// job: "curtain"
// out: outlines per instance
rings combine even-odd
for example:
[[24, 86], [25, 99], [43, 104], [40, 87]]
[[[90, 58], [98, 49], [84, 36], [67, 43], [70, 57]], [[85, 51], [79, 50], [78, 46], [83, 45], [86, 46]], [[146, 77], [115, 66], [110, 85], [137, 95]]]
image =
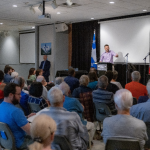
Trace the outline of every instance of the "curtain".
[[90, 22], [86, 22], [76, 23], [72, 24], [72, 60], [71, 64], [73, 68], [78, 68], [80, 70], [84, 70], [89, 71], [91, 64], [91, 56], [92, 46], [94, 30], [95, 30], [96, 36], [96, 47], [97, 57], [97, 61], [99, 61], [100, 53], [100, 24], [98, 24], [98, 21], [88, 21]]

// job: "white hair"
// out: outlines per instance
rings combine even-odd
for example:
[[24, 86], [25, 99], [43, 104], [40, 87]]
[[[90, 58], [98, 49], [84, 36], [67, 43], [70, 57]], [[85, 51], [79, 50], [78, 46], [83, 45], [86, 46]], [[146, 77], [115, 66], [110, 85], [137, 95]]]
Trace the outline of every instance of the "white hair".
[[131, 76], [133, 81], [139, 81], [141, 77], [140, 72], [136, 71], [132, 72]]
[[44, 79], [44, 77], [40, 75], [39, 75], [36, 80], [38, 82], [42, 82]]
[[62, 82], [59, 86], [59, 88], [62, 92], [64, 95], [68, 96], [68, 95], [70, 88], [68, 84], [64, 82]]
[[147, 83], [146, 87], [148, 92], [149, 97], [150, 95], [150, 79]]
[[65, 80], [61, 77], [57, 77], [56, 79], [55, 77], [55, 84], [59, 85]]
[[56, 87], [52, 87], [48, 92], [47, 96], [49, 101], [52, 106], [55, 106], [55, 104], [58, 104], [63, 102], [63, 95], [62, 91], [58, 88]]
[[19, 75], [17, 72], [12, 72], [11, 75], [11, 77], [15, 78], [16, 77]]
[[117, 105], [119, 110], [126, 110], [130, 109], [131, 105], [132, 107], [133, 101], [133, 97], [130, 91], [126, 89], [120, 89], [122, 90], [118, 90], [114, 96], [114, 100], [116, 105]]

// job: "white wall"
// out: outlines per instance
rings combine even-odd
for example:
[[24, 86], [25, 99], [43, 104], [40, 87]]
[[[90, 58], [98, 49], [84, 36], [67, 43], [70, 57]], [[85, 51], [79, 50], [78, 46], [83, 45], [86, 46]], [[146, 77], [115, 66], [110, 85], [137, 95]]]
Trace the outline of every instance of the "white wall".
[[26, 80], [27, 78], [30, 67], [31, 68], [35, 67], [35, 64], [20, 64], [19, 59], [19, 33], [17, 32], [9, 32], [11, 33], [7, 36], [3, 36], [5, 35], [0, 36], [0, 70], [4, 70], [5, 65], [9, 65], [13, 67], [19, 74], [19, 76], [21, 76], [25, 78]]
[[68, 33], [57, 33], [56, 34], [54, 25], [49, 25], [45, 26], [40, 26], [39, 29], [39, 65], [43, 60], [43, 56], [41, 54], [41, 43], [52, 43], [52, 48], [51, 55], [48, 55], [48, 59], [51, 63], [50, 74], [50, 78], [49, 76], [50, 81], [54, 81], [56, 73], [59, 70], [63, 70], [68, 68]]
[[[128, 19], [112, 21], [108, 22], [101, 23], [100, 37], [101, 41], [101, 55], [104, 51], [104, 46], [105, 44], [109, 44], [111, 50], [112, 50], [119, 54], [120, 57], [116, 59], [115, 57], [114, 60], [116, 62], [124, 62], [124, 60], [123, 56], [125, 56], [128, 52], [129, 54], [129, 62], [136, 63], [142, 63], [144, 62], [143, 59], [147, 54], [149, 51], [149, 45], [150, 37], [149, 39], [150, 23], [150, 19], [148, 18], [131, 18], [133, 19]], [[149, 61], [148, 57], [147, 59], [147, 63]]]

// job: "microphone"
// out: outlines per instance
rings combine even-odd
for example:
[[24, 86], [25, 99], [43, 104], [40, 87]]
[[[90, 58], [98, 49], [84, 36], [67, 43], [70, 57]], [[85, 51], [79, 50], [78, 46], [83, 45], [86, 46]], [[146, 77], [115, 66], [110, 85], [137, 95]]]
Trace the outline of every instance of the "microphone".
[[128, 52], [125, 56], [125, 57], [129, 55], [129, 54]]

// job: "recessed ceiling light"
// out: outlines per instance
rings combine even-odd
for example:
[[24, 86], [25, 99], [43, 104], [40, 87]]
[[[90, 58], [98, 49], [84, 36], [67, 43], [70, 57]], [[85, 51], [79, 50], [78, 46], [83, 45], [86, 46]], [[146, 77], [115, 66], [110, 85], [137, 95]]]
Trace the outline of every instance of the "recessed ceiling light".
[[4, 23], [0, 23], [2, 25]]
[[13, 7], [17, 7], [17, 5], [13, 5]]
[[35, 27], [32, 27], [32, 29], [35, 29]]
[[109, 2], [110, 4], [114, 4], [114, 2]]
[[95, 18], [90, 18], [93, 20]]
[[145, 12], [148, 10], [143, 10]]

